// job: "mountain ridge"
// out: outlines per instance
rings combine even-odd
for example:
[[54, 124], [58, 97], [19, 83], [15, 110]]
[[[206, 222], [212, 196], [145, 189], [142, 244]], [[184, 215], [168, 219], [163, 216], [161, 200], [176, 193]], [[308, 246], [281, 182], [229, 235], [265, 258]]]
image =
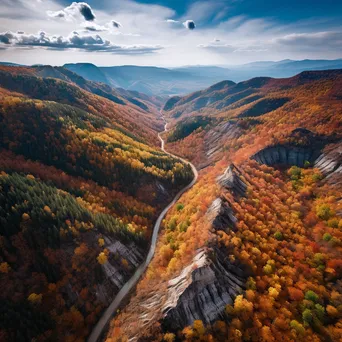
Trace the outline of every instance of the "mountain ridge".
[[315, 71], [304, 71], [292, 77], [287, 78], [256, 77], [249, 80], [236, 83], [229, 81], [223, 81], [209, 87], [209, 88], [181, 97], [171, 97], [163, 107], [169, 117], [180, 118], [184, 112], [188, 117], [192, 113], [196, 113], [212, 107], [212, 114], [218, 114], [242, 100], [245, 99], [245, 102], [240, 102], [240, 107], [246, 104], [249, 98], [251, 103], [264, 97], [267, 96], [267, 89], [277, 89], [280, 91], [292, 87], [306, 84], [313, 81], [318, 81], [322, 79], [336, 78], [342, 76], [342, 69], [335, 70]]
[[[128, 65], [108, 67], [96, 66], [92, 64], [83, 63], [65, 64], [65, 67], [70, 69], [86, 78], [106, 83], [112, 86], [125, 88], [131, 90], [135, 90], [152, 95], [176, 95], [188, 93], [205, 88], [224, 79], [229, 79], [235, 82], [240, 82], [261, 75], [271, 77], [289, 77], [308, 69], [325, 69], [342, 68], [342, 59], [334, 60], [304, 60], [298, 61], [292, 60], [257, 62], [248, 63], [243, 65], [211, 66], [189, 66], [169, 68], [146, 66], [140, 66]], [[91, 66], [94, 72], [87, 72], [82, 66]]]

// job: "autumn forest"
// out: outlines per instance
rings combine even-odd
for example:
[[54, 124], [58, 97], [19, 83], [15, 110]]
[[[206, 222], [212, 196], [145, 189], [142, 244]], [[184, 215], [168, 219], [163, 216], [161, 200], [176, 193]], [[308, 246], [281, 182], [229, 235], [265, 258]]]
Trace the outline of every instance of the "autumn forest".
[[[151, 96], [89, 80], [63, 67], [39, 66], [0, 66], [0, 341], [55, 341], [78, 342], [87, 340], [109, 307], [144, 263], [153, 246], [153, 257], [136, 281], [108, 318], [99, 340], [108, 342], [145, 341], [175, 342], [310, 341], [342, 341], [342, 70], [306, 71], [289, 78], [258, 77], [241, 82], [224, 81], [184, 96]], [[160, 218], [160, 230], [155, 246], [152, 237]], [[170, 209], [162, 212], [173, 201]]]

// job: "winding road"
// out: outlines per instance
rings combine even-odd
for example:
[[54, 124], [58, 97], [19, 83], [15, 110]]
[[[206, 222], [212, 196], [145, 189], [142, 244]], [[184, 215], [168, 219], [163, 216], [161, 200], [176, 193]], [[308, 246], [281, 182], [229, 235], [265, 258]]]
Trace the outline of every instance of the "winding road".
[[194, 174], [194, 178], [191, 183], [178, 192], [172, 201], [161, 213], [155, 223], [150, 248], [146, 259], [136, 270], [132, 277], [128, 281], [120, 290], [110, 305], [105, 311], [93, 329], [88, 339], [88, 342], [97, 342], [109, 321], [120, 305], [122, 301], [136, 284], [147, 268], [153, 257], [160, 228], [161, 223], [167, 213], [173, 205], [177, 202], [180, 197], [196, 183], [198, 176], [198, 172], [194, 165], [184, 159], [170, 153], [165, 150], [165, 142], [160, 135], [168, 131], [166, 122], [164, 116], [163, 118], [165, 122], [164, 131], [158, 133], [158, 137], [161, 142], [161, 150], [169, 155], [182, 161], [185, 163], [190, 165]]

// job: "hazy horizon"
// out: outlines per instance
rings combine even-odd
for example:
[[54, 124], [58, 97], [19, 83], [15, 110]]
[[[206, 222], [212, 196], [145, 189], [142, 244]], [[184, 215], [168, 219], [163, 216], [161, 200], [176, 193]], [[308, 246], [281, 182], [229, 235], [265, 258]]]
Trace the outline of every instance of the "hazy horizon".
[[173, 69], [187, 68], [196, 67], [200, 68], [201, 67], [207, 67], [228, 68], [241, 67], [250, 65], [255, 63], [277, 63], [285, 61], [292, 62], [315, 61], [342, 61], [342, 57], [338, 58], [326, 59], [291, 59], [269, 60], [258, 60], [251, 62], [246, 63], [226, 64], [227, 65], [221, 64], [186, 64], [177, 66], [167, 65], [143, 64], [140, 65], [136, 64], [99, 64], [91, 62], [85, 61], [75, 61], [63, 63], [56, 63], [58, 64], [50, 63], [46, 64], [42, 63], [32, 63], [30, 64], [18, 63], [6, 60], [0, 60], [0, 63], [4, 64], [8, 63], [9, 64], [16, 64], [26, 66], [31, 66], [44, 65], [57, 66], [57, 67], [66, 65], [67, 64], [90, 64], [94, 65], [98, 67], [125, 67], [129, 66], [148, 67], [164, 68]]

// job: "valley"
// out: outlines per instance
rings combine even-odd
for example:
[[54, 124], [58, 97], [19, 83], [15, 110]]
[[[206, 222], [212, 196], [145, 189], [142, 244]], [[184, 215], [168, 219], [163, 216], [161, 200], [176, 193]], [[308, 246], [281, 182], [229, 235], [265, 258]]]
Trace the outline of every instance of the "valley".
[[0, 340], [75, 341], [256, 341], [338, 341], [342, 335], [340, 321], [342, 305], [341, 276], [342, 227], [341, 208], [341, 116], [342, 70], [306, 71], [289, 78], [256, 77], [243, 82], [223, 81], [185, 96], [165, 97], [116, 88], [85, 78], [63, 67], [39, 66], [32, 67], [0, 66], [0, 165], [1, 211], [0, 293], [1, 311]]
[[0, 342], [342, 342], [342, 0], [295, 0], [115, 0], [0, 0]]
[[[162, 221], [170, 208], [176, 204], [180, 197], [196, 183], [198, 177], [198, 173], [195, 167], [190, 163], [194, 176], [194, 177], [190, 184], [187, 185], [177, 193], [173, 200], [164, 208], [154, 224], [150, 248], [145, 261], [137, 268], [134, 274], [121, 289], [113, 301], [105, 311], [91, 333], [88, 339], [88, 342], [94, 342], [98, 341], [109, 321], [118, 309], [125, 298], [136, 285], [140, 278], [145, 272], [153, 257], [155, 250], [159, 232]], [[165, 124], [163, 133], [157, 133], [161, 143], [161, 150], [174, 158], [178, 158], [185, 163], [189, 163], [187, 161], [165, 151], [164, 145], [165, 143], [162, 137], [162, 134], [167, 132], [167, 122]]]

